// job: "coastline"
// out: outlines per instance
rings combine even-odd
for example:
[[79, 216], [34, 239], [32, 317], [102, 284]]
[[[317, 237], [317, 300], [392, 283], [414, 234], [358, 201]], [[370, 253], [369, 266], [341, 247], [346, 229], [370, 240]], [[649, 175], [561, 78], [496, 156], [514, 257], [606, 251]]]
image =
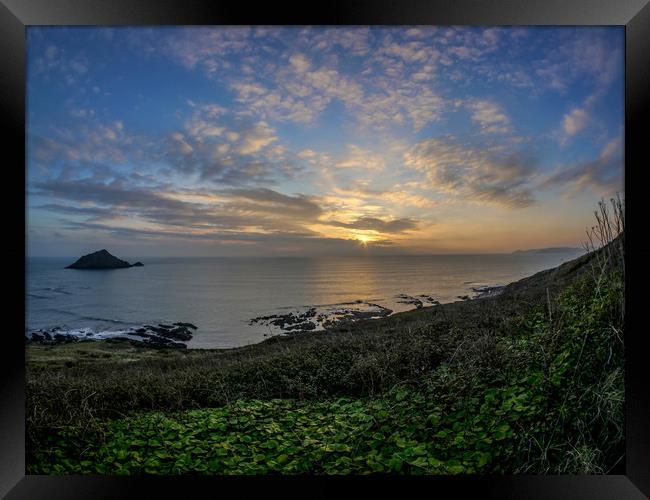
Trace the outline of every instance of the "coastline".
[[[486, 290], [477, 291], [474, 297], [460, 298], [452, 302], [446, 302], [395, 312], [382, 317], [372, 318], [363, 318], [334, 325], [324, 329], [309, 331], [289, 331], [271, 336], [260, 341], [236, 347], [185, 349], [172, 343], [148, 344], [139, 340], [122, 337], [103, 339], [85, 339], [47, 343], [39, 342], [26, 342], [26, 362], [39, 369], [57, 370], [75, 368], [82, 369], [98, 365], [110, 366], [116, 364], [162, 360], [169, 361], [195, 357], [200, 358], [213, 354], [248, 354], [265, 355], [267, 347], [271, 350], [309, 338], [322, 339], [332, 334], [350, 333], [361, 330], [389, 330], [397, 324], [421, 323], [433, 309], [441, 309], [458, 304], [465, 304], [472, 301], [489, 300], [498, 296], [513, 283], [505, 285], [497, 285]], [[534, 275], [546, 273], [549, 269]]]
[[[515, 257], [499, 256], [435, 256], [382, 259], [344, 259], [340, 261], [311, 259], [285, 259], [276, 266], [271, 259], [236, 259], [231, 263], [216, 258], [199, 261], [189, 259], [164, 259], [148, 262], [141, 270], [89, 271], [64, 270], [62, 265], [41, 263], [29, 274], [27, 292], [27, 333], [70, 334], [80, 338], [132, 335], [135, 340], [146, 340], [137, 335], [138, 329], [180, 322], [193, 322], [198, 328], [186, 343], [188, 349], [234, 347], [264, 340], [267, 336], [297, 331], [304, 333], [329, 327], [340, 319], [359, 319], [386, 316], [389, 309], [394, 312], [451, 302], [478, 295], [472, 288], [508, 283], [562, 263], [562, 257]], [[314, 318], [307, 318], [310, 309], [316, 309]], [[251, 323], [266, 316], [270, 320]]]
[[[524, 457], [528, 440], [554, 435], [559, 456], [548, 458], [557, 472], [584, 472], [581, 463], [557, 465], [585, 434], [571, 428], [559, 434], [548, 427], [562, 410], [556, 404], [567, 390], [575, 398], [586, 392], [595, 396], [570, 409], [570, 421], [580, 425], [597, 412], [611, 429], [619, 429], [622, 345], [609, 327], [595, 330], [584, 323], [605, 314], [604, 325], [616, 318], [622, 281], [612, 273], [605, 294], [594, 294], [591, 254], [504, 286], [499, 295], [410, 310], [379, 319], [365, 319], [310, 333], [275, 336], [258, 343], [227, 349], [154, 349], [117, 341], [67, 343], [55, 346], [29, 345], [26, 350], [27, 382], [27, 469], [29, 474], [64, 474], [309, 473], [399, 472], [436, 474], [511, 473], [546, 470], [548, 462], [534, 463]], [[593, 439], [603, 448], [602, 460], [586, 471], [597, 473], [617, 462], [624, 437]], [[578, 380], [566, 376], [581, 350], [584, 328], [593, 330]], [[563, 323], [552, 323], [546, 310], [549, 303], [567, 313], [552, 316]], [[604, 399], [598, 386], [605, 379], [612, 389]], [[566, 336], [558, 342], [557, 325], [564, 325]], [[192, 447], [179, 449], [180, 440], [191, 439]], [[604, 364], [598, 352], [612, 352]], [[149, 441], [137, 437], [151, 434]]]
[[[372, 302], [359, 299], [355, 301], [321, 306], [307, 306], [301, 310], [256, 317], [249, 320], [248, 325], [257, 324], [275, 328], [275, 333], [267, 336], [299, 335], [316, 332], [322, 332], [365, 320], [378, 320], [416, 310], [449, 304], [458, 301], [446, 302], [440, 302], [431, 295], [424, 294], [415, 296], [400, 293], [395, 296], [397, 303], [412, 306], [410, 310], [396, 311]], [[69, 329], [65, 330], [60, 328], [30, 330], [25, 333], [25, 340], [27, 344], [55, 345], [72, 344], [87, 342], [127, 342], [134, 346], [158, 348], [193, 349], [184, 343], [190, 341], [198, 327], [192, 323], [176, 321], [154, 325], [144, 324], [114, 331], [94, 332], [87, 328]], [[508, 285], [484, 285], [468, 288], [473, 295], [462, 295], [456, 297], [459, 301], [478, 300], [499, 295]], [[223, 349], [219, 347], [202, 349]]]

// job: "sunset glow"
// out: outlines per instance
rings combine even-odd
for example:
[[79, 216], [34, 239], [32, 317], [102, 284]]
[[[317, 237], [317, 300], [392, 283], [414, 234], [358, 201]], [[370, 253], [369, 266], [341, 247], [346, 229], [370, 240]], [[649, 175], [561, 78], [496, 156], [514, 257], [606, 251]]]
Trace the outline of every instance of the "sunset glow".
[[623, 190], [623, 28], [310, 27], [81, 28], [29, 27], [28, 32], [28, 194], [28, 253], [32, 255], [77, 255], [107, 246], [122, 255], [317, 255], [466, 253], [501, 252], [550, 246], [580, 246], [598, 200]]

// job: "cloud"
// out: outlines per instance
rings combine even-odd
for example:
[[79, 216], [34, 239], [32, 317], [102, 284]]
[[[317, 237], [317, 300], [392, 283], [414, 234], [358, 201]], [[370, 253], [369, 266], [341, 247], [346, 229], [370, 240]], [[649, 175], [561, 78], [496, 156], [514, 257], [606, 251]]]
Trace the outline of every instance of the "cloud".
[[621, 161], [623, 154], [623, 139], [619, 137], [611, 140], [602, 148], [600, 155], [600, 160], [604, 162]]
[[151, 245], [160, 252], [175, 245], [187, 255], [188, 241], [192, 243], [191, 250], [201, 255], [211, 256], [215, 254], [238, 256], [248, 255], [257, 256], [261, 247], [266, 255], [306, 255], [319, 256], [336, 254], [340, 255], [379, 254], [389, 251], [394, 254], [392, 241], [385, 239], [368, 243], [363, 246], [356, 240], [341, 238], [320, 236], [310, 232], [303, 232], [278, 231], [270, 233], [262, 232], [249, 232], [245, 233], [219, 230], [197, 233], [189, 233], [177, 230], [157, 231], [138, 228], [120, 227], [97, 223], [78, 223], [71, 221], [65, 223], [65, 229], [90, 233], [99, 237], [109, 235], [113, 244], [122, 240], [130, 246], [135, 242]]
[[261, 82], [247, 81], [234, 81], [230, 87], [237, 92], [236, 100], [244, 105], [247, 110], [255, 112], [264, 119], [271, 119], [303, 123], [311, 123], [321, 114], [333, 99], [337, 99], [350, 106], [362, 99], [363, 89], [359, 84], [339, 73], [337, 69], [323, 66], [310, 69], [311, 65], [303, 55], [295, 55], [290, 58], [290, 65], [273, 70], [273, 84], [269, 86]]
[[430, 48], [425, 44], [421, 42], [417, 42], [397, 43], [393, 42], [385, 45], [382, 50], [385, 55], [398, 57], [407, 63], [414, 63], [423, 62], [432, 58], [432, 54], [435, 54], [436, 59], [438, 55], [437, 51], [432, 53]]
[[624, 165], [623, 160], [623, 143], [622, 138], [614, 138], [604, 145], [598, 157], [594, 159], [572, 166], [559, 168], [552, 174], [543, 179], [539, 186], [545, 189], [560, 188], [568, 197], [585, 190], [591, 189], [603, 195], [609, 195], [619, 191], [623, 188], [622, 183]]
[[385, 79], [379, 79], [377, 85], [381, 90], [371, 94], [363, 101], [354, 102], [353, 106], [356, 110], [356, 116], [359, 121], [375, 128], [386, 128], [388, 125], [410, 123], [413, 129], [418, 131], [428, 124], [439, 120], [445, 107], [445, 101], [428, 87], [423, 87], [417, 82], [405, 80], [396, 82]]
[[258, 152], [278, 139], [273, 130], [267, 123], [262, 121], [257, 123], [249, 129], [244, 132], [242, 141], [238, 149], [241, 154], [247, 155]]
[[59, 213], [68, 215], [79, 216], [85, 216], [91, 218], [87, 220], [99, 219], [98, 220], [110, 218], [113, 215], [110, 208], [105, 208], [94, 206], [78, 206], [55, 204], [45, 204], [43, 205], [39, 205], [33, 208], [40, 210], [45, 210], [49, 212]]
[[[72, 127], [51, 127], [47, 136], [28, 132], [27, 137], [28, 154], [31, 162], [36, 165], [42, 165], [51, 168], [58, 166], [63, 163], [118, 164], [124, 164], [128, 157], [138, 157], [140, 137], [128, 134], [120, 121], [101, 123], [95, 121], [81, 120]], [[86, 116], [91, 116], [95, 113], [84, 110]]]
[[371, 170], [383, 170], [385, 166], [385, 163], [381, 155], [368, 150], [365, 150], [355, 145], [347, 145], [347, 153], [343, 158], [336, 162], [336, 166], [340, 168], [355, 168]]
[[357, 180], [345, 182], [343, 186], [333, 186], [330, 192], [322, 197], [324, 201], [338, 210], [351, 212], [349, 218], [358, 217], [358, 212], [364, 210], [368, 211], [370, 207], [379, 212], [385, 212], [386, 207], [399, 207], [399, 209], [417, 208], [419, 214], [424, 215], [423, 209], [429, 209], [434, 207], [439, 203], [431, 197], [431, 190], [427, 183], [410, 182], [402, 184], [392, 184], [389, 189], [371, 189], [366, 181]]
[[[377, 235], [372, 245], [387, 246], [392, 244], [387, 236], [417, 230], [420, 226], [419, 220], [407, 217], [384, 217], [365, 215], [343, 219], [336, 218], [343, 213], [328, 205], [323, 198], [299, 194], [288, 195], [268, 188], [188, 189], [171, 188], [167, 185], [135, 186], [133, 181], [124, 177], [115, 176], [101, 181], [88, 177], [62, 177], [34, 183], [32, 196], [53, 201], [33, 208], [65, 216], [59, 223], [68, 231], [92, 231], [120, 237], [134, 237], [160, 240], [173, 239], [240, 242], [259, 245], [291, 244], [298, 248], [309, 248], [316, 252], [315, 241], [335, 249], [356, 249], [357, 243], [343, 242], [356, 237], [357, 231], [371, 231]], [[316, 229], [331, 227], [350, 231], [335, 237]]]
[[286, 147], [278, 142], [278, 137], [274, 128], [264, 121], [253, 122], [249, 119], [236, 116], [230, 111], [216, 105], [191, 102], [189, 106], [189, 117], [185, 119], [183, 131], [176, 131], [152, 148], [154, 151], [151, 156], [154, 161], [164, 164], [168, 175], [178, 172], [188, 175], [197, 174], [200, 180], [233, 185], [262, 183], [273, 184], [278, 180], [290, 177], [302, 168], [286, 157]]
[[508, 133], [512, 131], [509, 118], [501, 106], [497, 103], [485, 100], [475, 100], [467, 104], [472, 112], [472, 120], [479, 125], [484, 133], [493, 134], [499, 134]]
[[329, 225], [351, 229], [375, 231], [381, 233], [393, 234], [400, 233], [417, 229], [420, 226], [417, 220], [410, 218], [403, 218], [388, 220], [384, 220], [379, 218], [364, 216], [350, 222], [332, 221], [327, 222]]
[[300, 150], [297, 154], [300, 158], [307, 159], [315, 158], [318, 154], [313, 150], [309, 149]]
[[80, 83], [80, 81], [86, 82], [90, 67], [88, 59], [82, 50], [73, 56], [69, 54], [68, 50], [50, 43], [44, 48], [40, 54], [36, 54], [32, 53], [28, 59], [29, 68], [35, 78], [40, 78], [47, 83], [57, 85], [61, 87], [71, 86]]
[[33, 183], [34, 195], [52, 199], [58, 202], [41, 205], [37, 208], [78, 216], [88, 216], [95, 220], [109, 220], [127, 219], [142, 224], [154, 224], [161, 230], [168, 226], [178, 226], [193, 230], [216, 228], [244, 231], [254, 227], [269, 231], [300, 227], [304, 224], [315, 221], [323, 214], [323, 210], [313, 198], [299, 194], [291, 196], [266, 188], [206, 190], [170, 189], [168, 185], [145, 186], [134, 186], [132, 181], [123, 177], [114, 176], [101, 182], [91, 177], [71, 178], [58, 178]]
[[306, 73], [310, 68], [310, 63], [308, 59], [304, 55], [300, 54], [295, 54], [290, 57], [289, 61], [297, 73]]
[[358, 57], [366, 56], [371, 49], [371, 30], [367, 27], [356, 27], [352, 28], [344, 27], [332, 27], [322, 29], [306, 28], [302, 30], [299, 35], [299, 39], [304, 46], [311, 47], [318, 52], [330, 53], [338, 49], [342, 49], [347, 53], [353, 56]]
[[190, 155], [195, 150], [190, 144], [186, 142], [183, 134], [179, 133], [172, 133], [171, 138], [177, 146], [180, 154], [185, 155]]
[[267, 188], [257, 188], [255, 189], [234, 189], [218, 191], [218, 194], [222, 195], [234, 200], [233, 205], [239, 209], [246, 212], [261, 213], [274, 216], [290, 216], [293, 220], [310, 221], [316, 220], [323, 214], [323, 210], [313, 198], [305, 195], [299, 194], [292, 196], [286, 195]]
[[[183, 30], [165, 38], [162, 42], [150, 47], [151, 51], [167, 54], [173, 59], [189, 69], [199, 68], [210, 76], [226, 66], [228, 56], [233, 53], [244, 54], [250, 54], [254, 51], [254, 47], [251, 43], [251, 36], [254, 32], [252, 28], [231, 26], [227, 28], [216, 29], [209, 27], [194, 27], [190, 29]], [[147, 43], [147, 40], [139, 40], [140, 44]]]
[[186, 183], [196, 179], [230, 185], [272, 184], [295, 175], [303, 169], [297, 158], [291, 158], [286, 146], [280, 143], [274, 128], [264, 121], [254, 122], [236, 117], [217, 105], [192, 103], [187, 119], [180, 115], [182, 127], [172, 132], [158, 132], [147, 135], [135, 135], [120, 121], [103, 122], [80, 118], [61, 127], [50, 127], [47, 136], [32, 133], [27, 136], [29, 162], [32, 167], [55, 173], [63, 169], [75, 170], [80, 173], [86, 171], [115, 173], [123, 169], [139, 168], [166, 177], [182, 174]]
[[[365, 126], [382, 129], [390, 125], [409, 125], [416, 131], [440, 119], [445, 109], [445, 86], [452, 80], [473, 83], [498, 82], [538, 92], [541, 87], [564, 91], [574, 82], [581, 79], [605, 86], [621, 71], [622, 47], [614, 45], [607, 29], [571, 28], [551, 32], [505, 28], [437, 27], [392, 28], [388, 27], [308, 27], [299, 29], [275, 27], [194, 27], [168, 30], [163, 36], [155, 30], [127, 29], [117, 35], [112, 32], [110, 43], [115, 44], [128, 40], [130, 49], [145, 57], [155, 56], [169, 58], [190, 71], [198, 71], [217, 83], [233, 90], [242, 113], [248, 113], [257, 120], [314, 123], [334, 101], [339, 102]], [[40, 68], [56, 61], [65, 61], [66, 71], [76, 78], [89, 63], [82, 52], [72, 57], [59, 47], [45, 44], [34, 65]], [[551, 36], [552, 44], [538, 44], [538, 38]], [[504, 50], [510, 58], [493, 57], [498, 49]], [[519, 61], [531, 61], [535, 71], [529, 72], [530, 64]], [[504, 125], [492, 124], [495, 131]]]
[[562, 92], [566, 91], [573, 82], [580, 81], [600, 87], [609, 85], [620, 71], [622, 62], [623, 50], [622, 44], [617, 46], [612, 42], [607, 29], [593, 27], [570, 30], [560, 31], [555, 35], [556, 41], [548, 51], [545, 57], [534, 62], [540, 85]]
[[226, 132], [226, 128], [223, 123], [224, 118], [228, 115], [228, 111], [224, 108], [215, 104], [210, 103], [198, 104], [190, 100], [187, 104], [192, 110], [191, 115], [185, 120], [184, 127], [187, 134], [195, 141], [200, 143], [211, 140], [213, 138], [222, 136]]
[[95, 116], [95, 111], [92, 109], [77, 108], [79, 109], [71, 109], [69, 112], [70, 116], [74, 117], [75, 118], [87, 119], [91, 118]]
[[[162, 46], [171, 47], [166, 53], [189, 69], [200, 69], [209, 77], [226, 84], [236, 93], [235, 100], [242, 105], [242, 113], [252, 113], [262, 119], [306, 123], [313, 123], [333, 101], [338, 101], [364, 124], [374, 127], [383, 127], [392, 122], [404, 123], [409, 119], [416, 130], [438, 119], [443, 102], [427, 84], [433, 77], [439, 52], [423, 41], [400, 41], [390, 40], [391, 35], [380, 36], [379, 32], [363, 28], [325, 29], [308, 28], [301, 30], [297, 38], [291, 30], [268, 28], [263, 31], [265, 37], [270, 37], [266, 43], [259, 42], [259, 30], [232, 30], [227, 37], [220, 30], [176, 33]], [[382, 66], [382, 74], [377, 75], [340, 67], [338, 51], [342, 49], [352, 57], [370, 57], [369, 62], [360, 61], [361, 66]], [[395, 58], [415, 67], [395, 73]], [[289, 57], [283, 56], [283, 48], [272, 45], [270, 40], [294, 49]], [[374, 44], [377, 48], [375, 56], [370, 51]], [[261, 53], [270, 57], [260, 57]]]
[[186, 205], [173, 199], [157, 193], [153, 190], [141, 187], [131, 187], [131, 183], [125, 177], [112, 177], [103, 182], [91, 177], [86, 177], [70, 179], [63, 175], [57, 178], [33, 183], [36, 194], [53, 198], [105, 206], [126, 211], [137, 209], [183, 211]]
[[562, 124], [563, 130], [567, 137], [569, 138], [574, 136], [586, 127], [589, 121], [589, 116], [585, 109], [578, 108], [573, 108], [569, 113], [564, 115]]
[[[603, 30], [567, 29], [556, 34], [552, 49], [539, 51], [528, 39], [532, 36], [545, 36], [534, 31], [497, 28], [482, 29], [465, 27], [434, 28], [346, 27], [335, 28], [307, 27], [299, 31], [274, 27], [233, 29], [208, 28], [174, 31], [158, 49], [160, 53], [231, 88], [244, 113], [250, 113], [265, 121], [274, 120], [298, 123], [314, 123], [334, 101], [342, 103], [349, 114], [365, 126], [381, 129], [391, 125], [409, 125], [416, 131], [440, 119], [446, 107], [441, 94], [441, 79], [476, 83], [497, 82], [537, 91], [536, 86], [564, 91], [576, 79], [594, 77], [599, 84], [607, 84], [620, 69], [620, 47], [613, 46]], [[491, 102], [476, 102], [473, 117], [486, 133], [508, 133], [509, 118]], [[492, 57], [498, 49], [505, 49], [512, 57], [505, 59]], [[522, 59], [531, 60], [535, 71], [531, 74]]]
[[530, 155], [511, 153], [497, 149], [493, 150], [475, 149], [469, 146], [460, 144], [449, 138], [436, 138], [422, 141], [405, 153], [404, 158], [405, 165], [424, 174], [431, 188], [452, 198], [456, 198], [471, 202], [491, 204], [511, 208], [524, 208], [534, 204], [534, 197], [531, 189], [528, 185], [535, 173], [535, 160]]

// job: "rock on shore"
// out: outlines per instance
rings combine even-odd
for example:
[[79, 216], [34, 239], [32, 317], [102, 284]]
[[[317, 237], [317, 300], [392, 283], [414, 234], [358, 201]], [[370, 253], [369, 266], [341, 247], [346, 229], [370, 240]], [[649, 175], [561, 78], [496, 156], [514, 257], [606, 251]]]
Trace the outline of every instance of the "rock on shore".
[[380, 305], [362, 300], [351, 302], [317, 306], [313, 306], [301, 311], [300, 310], [282, 314], [275, 314], [253, 318], [249, 321], [250, 325], [257, 324], [273, 326], [281, 333], [303, 333], [316, 330], [320, 330], [365, 319], [379, 318], [389, 316], [394, 311]]
[[171, 324], [145, 325], [141, 327], [115, 331], [95, 332], [89, 329], [66, 330], [59, 327], [55, 327], [49, 330], [36, 330], [26, 333], [25, 337], [26, 343], [37, 343], [47, 345], [52, 345], [85, 341], [94, 341], [99, 340], [111, 342], [128, 342], [136, 346], [151, 347], [161, 347], [186, 348], [187, 346], [184, 342], [191, 340], [193, 336], [192, 330], [197, 330], [196, 326], [190, 323], [182, 322], [177, 322]]

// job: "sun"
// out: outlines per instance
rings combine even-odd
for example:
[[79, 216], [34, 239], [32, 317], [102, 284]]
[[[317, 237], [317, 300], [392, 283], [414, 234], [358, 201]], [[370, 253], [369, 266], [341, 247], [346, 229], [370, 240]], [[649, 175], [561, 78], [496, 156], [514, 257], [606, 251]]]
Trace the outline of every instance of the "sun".
[[367, 247], [370, 242], [374, 241], [374, 237], [362, 234], [355, 234], [355, 239], [360, 242], [363, 246]]

